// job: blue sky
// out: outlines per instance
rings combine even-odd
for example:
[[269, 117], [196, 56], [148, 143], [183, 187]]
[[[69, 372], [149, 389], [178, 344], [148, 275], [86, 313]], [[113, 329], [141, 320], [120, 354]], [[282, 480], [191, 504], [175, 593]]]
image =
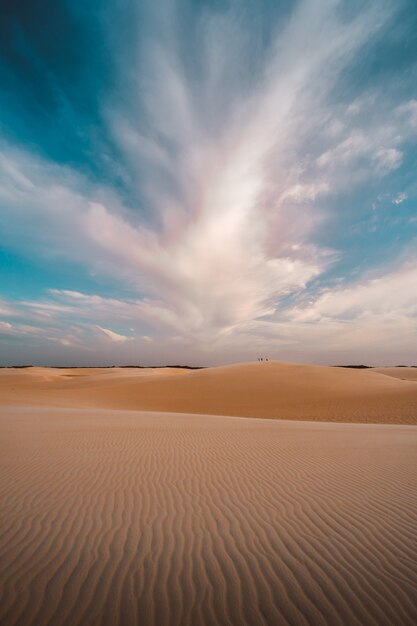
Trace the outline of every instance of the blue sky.
[[3, 1], [0, 28], [0, 364], [220, 363], [255, 358], [261, 354], [278, 359], [324, 363], [416, 363], [417, 336], [417, 4], [412, 0], [339, 1], [335, 0], [237, 1], [147, 0], [107, 0], [79, 3], [50, 0], [40, 3]]

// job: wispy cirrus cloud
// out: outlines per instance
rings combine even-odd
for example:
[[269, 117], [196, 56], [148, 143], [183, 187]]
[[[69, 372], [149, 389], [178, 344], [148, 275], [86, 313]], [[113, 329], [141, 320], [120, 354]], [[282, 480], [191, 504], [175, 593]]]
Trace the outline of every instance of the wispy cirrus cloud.
[[132, 338], [115, 332], [111, 330], [97, 325], [96, 328], [100, 331], [109, 339], [113, 342], [123, 342], [127, 341]]
[[[357, 228], [363, 219], [357, 193], [366, 186], [370, 195], [382, 183], [395, 205], [413, 193], [408, 188], [394, 196], [391, 180], [407, 163], [410, 138], [416, 135], [415, 102], [405, 87], [399, 96], [386, 90], [384, 82], [360, 85], [361, 62], [384, 37], [397, 18], [398, 4], [389, 1], [375, 0], [363, 8], [349, 8], [335, 0], [300, 0], [289, 10], [272, 12], [233, 1], [220, 9], [207, 6], [183, 14], [181, 6], [171, 2], [158, 12], [150, 5], [143, 9], [144, 30], [140, 38], [134, 26], [124, 42], [112, 36], [116, 90], [103, 92], [99, 113], [102, 137], [88, 167], [54, 161], [46, 153], [4, 140], [0, 166], [0, 220], [5, 246], [54, 264], [74, 262], [99, 286], [108, 281], [119, 286], [119, 296], [84, 293], [74, 273], [73, 289], [61, 289], [59, 283], [42, 285], [42, 289], [57, 287], [19, 310], [36, 320], [49, 319], [56, 323], [55, 340], [76, 345], [82, 335], [95, 347], [99, 334], [122, 347], [130, 337], [160, 336], [166, 341], [198, 342], [202, 350], [215, 345], [220, 352], [228, 345], [256, 346], [260, 336], [254, 327], [277, 337], [277, 350], [284, 332], [294, 345], [303, 345], [308, 322], [328, 329], [329, 320], [340, 320], [336, 308], [355, 295], [358, 309], [367, 312], [366, 295], [376, 290], [375, 284], [361, 289], [354, 260], [345, 268], [349, 251], [340, 244], [342, 232]], [[392, 251], [392, 268], [381, 268], [380, 275], [391, 275], [401, 248]], [[71, 336], [59, 333], [63, 319], [72, 323]], [[290, 301], [303, 302], [309, 297], [314, 305], [291, 308]], [[415, 310], [403, 304], [403, 314], [411, 320]], [[189, 19], [187, 34], [182, 31], [181, 20]], [[94, 159], [100, 173], [90, 175]], [[343, 282], [338, 292], [334, 290], [335, 281]], [[389, 282], [381, 279], [381, 294]], [[349, 213], [340, 207], [350, 203]]]

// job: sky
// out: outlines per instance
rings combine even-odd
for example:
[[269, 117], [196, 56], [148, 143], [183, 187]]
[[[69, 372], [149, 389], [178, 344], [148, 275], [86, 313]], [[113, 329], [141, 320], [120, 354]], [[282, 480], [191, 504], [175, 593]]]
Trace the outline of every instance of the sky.
[[97, 0], [82, 3], [71, 0], [2, 0], [0, 24], [0, 365], [220, 364], [259, 358], [326, 364], [417, 364], [417, 3], [413, 0], [166, 0]]

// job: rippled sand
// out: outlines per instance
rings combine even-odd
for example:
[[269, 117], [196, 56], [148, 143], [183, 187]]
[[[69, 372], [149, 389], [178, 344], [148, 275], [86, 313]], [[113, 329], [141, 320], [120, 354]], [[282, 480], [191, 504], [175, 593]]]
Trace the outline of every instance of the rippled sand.
[[[0, 411], [0, 589], [0, 623], [8, 626], [173, 625], [330, 625], [417, 624], [416, 592], [417, 578], [417, 426], [314, 423], [84, 408], [2, 407]], [[11, 383], [18, 403], [18, 383]]]

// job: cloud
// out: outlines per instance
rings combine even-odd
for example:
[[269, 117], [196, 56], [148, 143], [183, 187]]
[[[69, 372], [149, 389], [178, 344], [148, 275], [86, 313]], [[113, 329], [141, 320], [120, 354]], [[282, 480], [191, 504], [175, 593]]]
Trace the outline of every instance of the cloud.
[[415, 362], [414, 347], [417, 340], [417, 299], [415, 293], [415, 286], [417, 278], [417, 262], [406, 263], [395, 270], [375, 277], [361, 280], [347, 286], [328, 289], [304, 302], [300, 302], [276, 313], [274, 319], [267, 323], [259, 322], [248, 327], [247, 333], [264, 339], [266, 348], [295, 353], [303, 352], [317, 358], [323, 358], [322, 346], [326, 346], [327, 363], [332, 354], [341, 354], [339, 362], [346, 363], [347, 354], [353, 358], [373, 363], [379, 354], [380, 362], [398, 360], [400, 354], [411, 363]]
[[417, 298], [413, 287], [417, 280], [417, 264], [408, 263], [399, 269], [381, 276], [357, 283], [353, 286], [330, 290], [326, 291], [317, 298], [311, 306], [293, 311], [294, 320], [302, 320], [309, 321], [327, 319], [351, 320], [368, 316], [376, 317], [394, 314], [417, 317]]
[[[96, 329], [117, 345], [132, 338], [107, 328], [132, 328], [136, 336], [195, 342], [204, 348], [256, 340], [258, 329], [296, 341], [292, 327], [304, 337], [304, 326], [312, 320], [336, 319], [347, 300], [366, 311], [366, 293], [355, 287], [356, 297], [347, 288], [321, 293], [327, 277], [347, 254], [333, 242], [355, 228], [359, 209], [343, 210], [345, 204], [358, 205], [353, 190], [367, 184], [381, 185], [398, 171], [407, 159], [408, 141], [417, 130], [415, 123], [416, 101], [405, 96], [401, 102], [384, 95], [385, 84], [364, 88], [350, 80], [366, 49], [382, 39], [395, 15], [394, 2], [373, 1], [359, 11], [335, 0], [301, 0], [286, 12], [273, 14], [267, 25], [261, 11], [233, 1], [221, 11], [204, 8], [187, 17], [175, 3], [164, 3], [143, 12], [148, 31], [112, 41], [117, 77], [114, 93], [104, 92], [100, 112], [101, 132], [113, 150], [102, 154], [100, 142], [87, 169], [51, 161], [42, 152], [4, 142], [0, 165], [0, 223], [4, 245], [54, 266], [71, 262], [97, 284], [97, 293], [87, 293], [74, 277], [73, 289], [49, 289], [46, 295], [20, 301], [17, 314], [43, 329], [50, 325], [49, 337], [67, 347], [97, 341]], [[315, 306], [290, 309], [288, 302], [304, 302], [310, 296]], [[265, 22], [256, 38], [252, 11]], [[404, 191], [393, 198], [394, 205], [405, 200]]]
[[402, 203], [408, 199], [408, 194], [405, 192], [400, 192], [392, 199], [392, 203], [396, 205], [398, 205]]
[[114, 342], [124, 342], [132, 338], [119, 334], [109, 329], [103, 328], [97, 325], [96, 328], [102, 332], [107, 338]]
[[[414, 346], [417, 340], [417, 301], [414, 288], [417, 278], [417, 263], [409, 261], [384, 274], [359, 280], [350, 285], [324, 289], [318, 293], [302, 294], [300, 301], [290, 302], [273, 311], [270, 316], [243, 323], [232, 332], [219, 334], [208, 344], [191, 340], [184, 334], [172, 334], [172, 325], [162, 317], [167, 313], [163, 307], [157, 325], [161, 325], [153, 337], [146, 334], [143, 329], [155, 313], [155, 303], [148, 310], [144, 301], [125, 301], [65, 290], [51, 290], [42, 302], [21, 303], [20, 317], [30, 319], [39, 325], [18, 324], [12, 328], [14, 334], [39, 337], [42, 341], [77, 349], [78, 358], [85, 362], [91, 362], [91, 349], [106, 363], [128, 362], [141, 363], [145, 359], [152, 363], [178, 362], [179, 350], [181, 360], [194, 363], [221, 362], [231, 353], [245, 359], [253, 357], [255, 347], [271, 357], [276, 356], [283, 359], [344, 363], [348, 360], [375, 363], [414, 362]], [[100, 318], [103, 324], [117, 322], [127, 328], [132, 335], [128, 336], [91, 321]], [[39, 314], [40, 305], [62, 303], [62, 307], [51, 307], [51, 318], [45, 321]], [[111, 353], [103, 352], [105, 346], [97, 337], [97, 330], [114, 345]], [[128, 341], [133, 350], [128, 356], [119, 350]]]

